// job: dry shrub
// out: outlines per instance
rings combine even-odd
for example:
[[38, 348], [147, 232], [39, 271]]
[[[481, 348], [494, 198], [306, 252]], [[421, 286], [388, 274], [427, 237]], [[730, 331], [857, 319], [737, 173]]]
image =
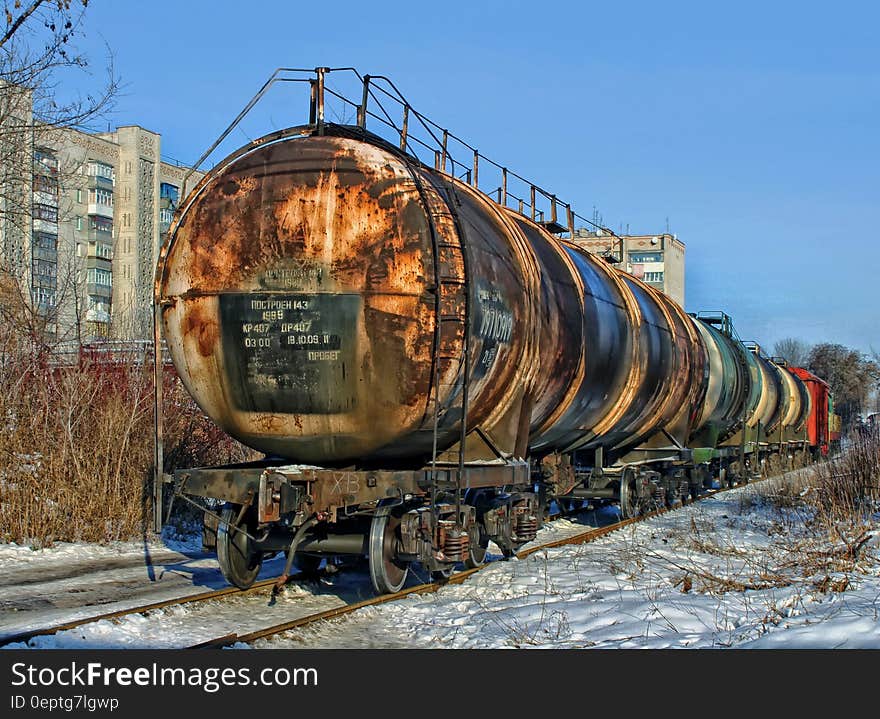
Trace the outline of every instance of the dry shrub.
[[849, 583], [830, 579], [833, 574], [855, 571], [869, 561], [863, 550], [877, 525], [880, 508], [880, 439], [876, 433], [852, 436], [840, 455], [812, 467], [779, 479], [760, 483], [753, 488], [757, 497], [778, 512], [773, 525], [783, 537], [781, 545], [785, 555], [779, 562], [780, 567], [788, 571], [796, 570], [803, 576], [827, 577], [816, 584], [820, 591], [839, 591]]
[[780, 478], [767, 481], [755, 486], [756, 498], [780, 510], [810, 510], [814, 523], [830, 528], [837, 524], [850, 522], [863, 523], [877, 512], [880, 499], [880, 439], [876, 432], [859, 434], [851, 438], [841, 454], [815, 465]]
[[862, 521], [876, 512], [880, 498], [880, 435], [874, 433], [857, 433], [851, 438], [841, 456], [817, 466], [815, 479], [808, 494], [810, 504], [817, 510], [818, 516], [830, 524], [845, 520]]
[[[7, 336], [0, 337], [0, 541], [46, 545], [56, 541], [105, 541], [128, 539], [144, 533], [151, 526], [153, 458], [153, 379], [151, 353], [118, 351], [97, 361], [81, 354], [66, 364], [42, 347]], [[166, 472], [178, 467], [241, 461], [251, 452], [227, 436], [200, 412], [169, 365], [165, 368]]]

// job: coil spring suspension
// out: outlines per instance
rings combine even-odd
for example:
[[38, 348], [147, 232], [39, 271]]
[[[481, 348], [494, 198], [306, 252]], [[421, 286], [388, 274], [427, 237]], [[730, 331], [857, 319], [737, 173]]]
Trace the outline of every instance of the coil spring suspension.
[[653, 500], [657, 505], [661, 506], [665, 504], [666, 496], [666, 489], [658, 485], [654, 485], [652, 496]]
[[439, 521], [439, 545], [442, 552], [448, 561], [463, 561], [467, 556], [469, 548], [469, 537], [467, 532], [463, 530], [456, 530], [454, 522], [445, 520]]
[[517, 542], [524, 542], [531, 541], [537, 534], [538, 525], [537, 518], [531, 511], [531, 507], [527, 506], [514, 508], [514, 518], [513, 531]]

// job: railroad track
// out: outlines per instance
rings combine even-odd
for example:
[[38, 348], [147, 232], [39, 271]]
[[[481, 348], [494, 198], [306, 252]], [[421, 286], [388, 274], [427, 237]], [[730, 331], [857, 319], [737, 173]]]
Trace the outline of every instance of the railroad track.
[[239, 597], [257, 593], [266, 588], [271, 588], [276, 579], [269, 579], [256, 582], [250, 587], [244, 590], [232, 586], [221, 589], [198, 593], [177, 598], [168, 599], [97, 615], [93, 615], [44, 628], [17, 633], [0, 637], [0, 648], [13, 643], [25, 642], [40, 636], [49, 636], [103, 620], [114, 620], [135, 615], [143, 615], [153, 611], [173, 606], [204, 602], [228, 596], [234, 596]]
[[[234, 634], [228, 635], [190, 646], [189, 649], [223, 648], [238, 643], [246, 644], [322, 621], [339, 617], [366, 607], [374, 606], [398, 600], [407, 596], [432, 593], [446, 586], [460, 584], [473, 575], [495, 563], [488, 562], [478, 567], [464, 570], [454, 574], [442, 582], [430, 582], [407, 588], [395, 593], [380, 595], [369, 599], [335, 608], [244, 634]], [[554, 547], [575, 544], [586, 544], [625, 527], [674, 510], [675, 508], [661, 508], [638, 516], [601, 527], [592, 528], [572, 536], [551, 541], [534, 546], [516, 553], [517, 559], [523, 559], [537, 552]], [[698, 499], [703, 499], [725, 490], [711, 490]]]
[[[220, 648], [238, 643], [246, 644], [322, 621], [352, 613], [363, 608], [391, 602], [408, 596], [435, 592], [445, 586], [460, 584], [495, 562], [488, 562], [482, 566], [453, 574], [444, 582], [428, 582], [407, 588], [395, 593], [376, 596], [365, 600], [350, 603], [242, 634], [232, 633], [185, 647], [191, 649]], [[49, 627], [18, 633], [0, 638], [0, 648], [15, 643], [28, 642], [36, 637], [53, 635], [104, 620], [112, 621], [135, 615], [145, 615], [153, 611], [190, 604], [196, 604], [224, 598], [237, 598], [259, 594], [266, 590], [271, 590], [276, 579], [265, 579], [257, 582], [247, 589], [231, 587], [199, 593], [180, 598], [174, 598], [74, 620]], [[601, 527], [593, 527], [568, 537], [556, 539], [533, 546], [516, 553], [516, 558], [523, 559], [536, 552], [559, 546], [589, 543], [625, 527], [674, 510], [681, 507], [665, 507]], [[724, 488], [707, 490], [698, 501], [728, 490]], [[582, 509], [551, 516], [551, 520], [580, 513]], [[303, 578], [296, 574], [291, 579]]]

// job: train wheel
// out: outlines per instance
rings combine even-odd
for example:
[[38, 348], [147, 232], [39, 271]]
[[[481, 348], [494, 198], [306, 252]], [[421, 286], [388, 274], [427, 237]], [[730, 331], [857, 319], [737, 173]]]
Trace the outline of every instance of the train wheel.
[[395, 593], [401, 589], [407, 577], [408, 571], [408, 565], [397, 560], [398, 530], [400, 523], [400, 518], [391, 514], [392, 506], [386, 505], [378, 508], [372, 519], [369, 538], [369, 565], [371, 578], [374, 589], [378, 594]]
[[479, 567], [484, 564], [487, 552], [488, 540], [480, 529], [478, 524], [474, 522], [469, 532], [469, 543], [468, 554], [464, 562], [466, 568], [470, 569]]
[[724, 478], [722, 481], [722, 487], [732, 488], [735, 487], [738, 482], [737, 468], [738, 464], [733, 463], [724, 469]]
[[629, 519], [641, 514], [641, 504], [639, 500], [635, 474], [632, 470], [626, 468], [621, 476], [620, 489], [620, 498], [619, 502], [621, 515], [625, 519]]
[[252, 534], [253, 524], [253, 511], [250, 507], [244, 514], [240, 522], [236, 525], [241, 509], [240, 505], [228, 503], [223, 507], [217, 533], [217, 555], [222, 575], [233, 585], [243, 589], [250, 587], [259, 573], [262, 562], [262, 553], [253, 549], [253, 540], [242, 532], [234, 530], [236, 526]]

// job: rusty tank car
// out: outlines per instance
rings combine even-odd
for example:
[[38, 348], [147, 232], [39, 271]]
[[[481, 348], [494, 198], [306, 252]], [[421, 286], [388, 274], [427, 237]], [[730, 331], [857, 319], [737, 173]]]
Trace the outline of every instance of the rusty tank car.
[[628, 517], [654, 501], [669, 502], [697, 492], [738, 460], [735, 477], [746, 478], [762, 448], [799, 446], [806, 413], [797, 377], [755, 353], [705, 319], [689, 316], [669, 297], [559, 236], [575, 227], [572, 211], [566, 204], [568, 227], [557, 222], [555, 195], [549, 221], [536, 212], [533, 184], [529, 212], [507, 206], [505, 167], [497, 201], [478, 189], [478, 152], [465, 179], [447, 168], [446, 130], [432, 168], [409, 152], [407, 102], [397, 144], [365, 129], [371, 77], [365, 75], [357, 126], [325, 123], [323, 107], [327, 70], [319, 67], [311, 81], [310, 123], [261, 137], [218, 163], [182, 201], [160, 253], [155, 286], [156, 318], [180, 378], [197, 403], [224, 431], [267, 457], [246, 465], [179, 470], [174, 477], [177, 495], [221, 500], [224, 509], [213, 516], [220, 567], [229, 581], [243, 588], [253, 583], [265, 555], [281, 551], [288, 554], [282, 584], [294, 565], [314, 569], [324, 556], [365, 555], [376, 592], [398, 591], [414, 562], [443, 577], [459, 562], [475, 567], [484, 561], [490, 540], [507, 556], [535, 537], [547, 501], [618, 501]]

